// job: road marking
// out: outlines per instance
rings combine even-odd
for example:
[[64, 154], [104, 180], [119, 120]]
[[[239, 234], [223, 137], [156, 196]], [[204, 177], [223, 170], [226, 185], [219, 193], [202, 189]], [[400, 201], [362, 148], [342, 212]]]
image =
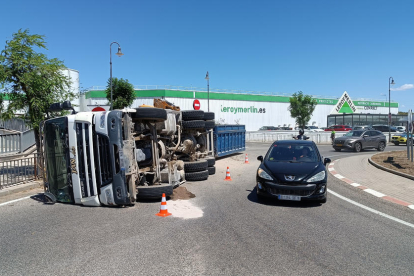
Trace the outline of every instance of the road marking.
[[389, 215], [376, 210], [364, 205], [347, 198], [329, 189], [327, 189], [328, 192], [339, 198], [357, 206], [373, 213], [384, 217], [394, 221], [410, 227], [413, 228], [414, 228], [414, 224], [407, 222]]
[[355, 186], [353, 187], [357, 187], [362, 186], [360, 184], [356, 183], [352, 183], [349, 185]]
[[12, 203], [26, 199], [30, 198], [30, 196], [26, 196], [28, 197], [25, 197], [13, 200], [6, 202], [0, 204], [0, 206], [2, 206]]
[[328, 169], [329, 171], [333, 171], [335, 169], [330, 167]]
[[409, 207], [407, 208], [414, 209], [414, 205], [410, 205], [406, 207]]
[[364, 191], [373, 195], [377, 197], [383, 197], [386, 195], [384, 194], [383, 194], [374, 190], [370, 189], [365, 189]]
[[345, 177], [339, 174], [337, 174], [333, 175], [337, 178], [341, 179], [345, 178]]

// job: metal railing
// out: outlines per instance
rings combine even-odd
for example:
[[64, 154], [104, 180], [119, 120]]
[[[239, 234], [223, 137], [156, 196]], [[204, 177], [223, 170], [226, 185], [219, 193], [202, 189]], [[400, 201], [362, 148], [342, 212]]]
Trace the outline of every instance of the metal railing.
[[4, 161], [0, 160], [0, 189], [1, 189], [15, 185], [23, 184], [29, 181], [36, 180], [42, 177], [42, 167], [43, 162], [35, 153], [33, 157], [28, 157], [15, 160]]
[[31, 129], [31, 127], [27, 124], [25, 120], [18, 118], [12, 118], [14, 119], [6, 120], [0, 120], [0, 128], [11, 130], [13, 130], [23, 132]]
[[33, 129], [27, 131], [15, 133], [4, 134], [0, 134], [0, 156], [1, 154], [12, 153], [17, 153], [22, 152], [29, 148], [35, 144], [35, 140], [34, 131]]

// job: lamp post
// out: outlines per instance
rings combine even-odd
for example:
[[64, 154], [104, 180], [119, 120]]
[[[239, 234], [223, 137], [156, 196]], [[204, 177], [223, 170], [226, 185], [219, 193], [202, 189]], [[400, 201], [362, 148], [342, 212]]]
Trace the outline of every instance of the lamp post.
[[209, 75], [208, 71], [207, 71], [205, 79], [207, 80], [208, 95], [208, 113], [209, 111]]
[[389, 111], [388, 118], [389, 134], [389, 140], [388, 142], [392, 141], [391, 140], [391, 134], [390, 130], [391, 124], [391, 120], [390, 103], [390, 86], [395, 84], [393, 77], [390, 77], [389, 80]]
[[118, 46], [118, 52], [115, 54], [120, 57], [124, 54], [121, 52], [121, 48], [119, 44], [120, 43], [114, 42], [113, 41], [110, 45], [110, 81], [111, 97], [111, 101], [110, 110], [113, 110], [113, 100], [112, 77], [112, 59], [111, 48], [112, 44], [116, 43]]

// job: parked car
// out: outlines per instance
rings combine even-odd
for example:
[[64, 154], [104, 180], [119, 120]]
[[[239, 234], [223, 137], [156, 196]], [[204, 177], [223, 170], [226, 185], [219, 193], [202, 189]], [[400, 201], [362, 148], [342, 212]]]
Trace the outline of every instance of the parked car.
[[347, 131], [352, 130], [352, 127], [348, 125], [334, 125], [332, 126], [331, 126], [325, 129], [324, 131], [333, 131], [331, 130], [340, 131]]
[[263, 126], [258, 130], [270, 130], [268, 131], [275, 130], [279, 130], [280, 128], [272, 126]]
[[392, 136], [391, 138], [391, 142], [395, 145], [398, 146], [400, 144], [407, 144], [407, 139], [409, 143], [410, 144], [412, 140], [412, 134], [409, 134], [409, 139], [408, 139], [407, 138], [407, 134], [405, 133], [400, 133], [402, 134], [397, 134]]
[[316, 126], [306, 126], [305, 129], [306, 130], [309, 132], [322, 132], [325, 131], [321, 129]]
[[389, 132], [389, 128], [390, 130], [390, 132], [399, 132], [396, 128], [392, 126], [391, 125], [390, 129], [388, 125], [374, 125], [371, 127], [375, 130], [377, 130], [383, 132]]
[[328, 158], [323, 159], [316, 145], [313, 141], [296, 140], [281, 140], [273, 142], [264, 158], [262, 155], [257, 158], [261, 163], [258, 168], [256, 176], [256, 186], [258, 198], [271, 197], [281, 200], [299, 201], [308, 200], [313, 200], [321, 203], [325, 203], [327, 199], [327, 176], [326, 165], [332, 161]]
[[353, 130], [373, 130], [373, 128], [371, 126], [367, 125], [364, 125], [360, 126], [355, 126], [354, 125]]
[[362, 149], [375, 148], [379, 151], [384, 151], [386, 144], [386, 136], [379, 131], [373, 130], [366, 130], [368, 131], [360, 130], [353, 130], [340, 137], [335, 139], [333, 143], [333, 147], [336, 151], [340, 151], [343, 149], [349, 149], [353, 150], [357, 152], [361, 151]]
[[281, 130], [294, 130], [290, 127], [280, 127]]
[[396, 129], [401, 132], [406, 132], [406, 127], [404, 126], [396, 126]]

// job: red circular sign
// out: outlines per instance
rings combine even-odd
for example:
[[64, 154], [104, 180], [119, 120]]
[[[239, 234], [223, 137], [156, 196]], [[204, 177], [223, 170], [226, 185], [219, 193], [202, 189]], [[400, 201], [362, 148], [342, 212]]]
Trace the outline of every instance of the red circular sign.
[[193, 103], [193, 106], [194, 110], [200, 110], [200, 101], [196, 99], [195, 99]]
[[100, 107], [94, 107], [96, 108], [92, 109], [92, 112], [105, 111], [106, 111], [104, 108]]

